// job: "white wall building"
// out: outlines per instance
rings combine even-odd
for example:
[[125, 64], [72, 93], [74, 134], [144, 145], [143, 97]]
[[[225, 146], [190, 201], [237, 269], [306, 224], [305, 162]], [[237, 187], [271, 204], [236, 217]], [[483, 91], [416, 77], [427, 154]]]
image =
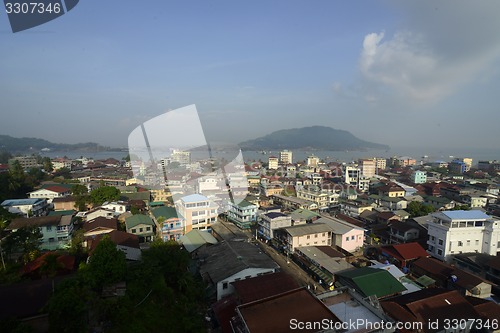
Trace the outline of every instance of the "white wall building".
[[451, 255], [463, 253], [483, 253], [496, 256], [500, 243], [500, 231], [499, 220], [489, 216], [478, 210], [460, 211], [445, 211], [432, 214], [432, 221], [428, 221], [428, 251], [432, 256], [445, 261], [449, 259]]
[[287, 150], [284, 150], [280, 152], [279, 162], [284, 165], [291, 164], [293, 163], [292, 157], [293, 159], [293, 154], [291, 151]]
[[175, 204], [177, 211], [181, 216], [178, 218], [184, 218], [186, 227], [186, 233], [193, 229], [204, 230], [209, 229], [211, 225], [216, 222], [218, 214], [217, 213], [218, 205], [211, 201], [205, 196], [198, 194], [193, 194], [191, 195], [185, 196], [178, 200]]

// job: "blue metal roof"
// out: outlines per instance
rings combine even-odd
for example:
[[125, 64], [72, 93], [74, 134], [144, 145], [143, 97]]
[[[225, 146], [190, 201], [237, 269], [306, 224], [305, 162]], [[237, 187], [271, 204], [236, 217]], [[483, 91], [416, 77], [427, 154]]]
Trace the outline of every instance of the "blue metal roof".
[[461, 210], [458, 210], [454, 211], [443, 211], [442, 213], [452, 220], [473, 220], [488, 219], [491, 217], [489, 216], [483, 212], [478, 210], [471, 210], [467, 211]]
[[200, 194], [192, 194], [181, 198], [181, 200], [185, 202], [186, 203], [191, 203], [203, 201], [208, 201], [208, 198]]
[[29, 205], [33, 205], [45, 200], [45, 199], [36, 198], [31, 198], [29, 199], [10, 199], [6, 200], [1, 203], [2, 206], [10, 206]]

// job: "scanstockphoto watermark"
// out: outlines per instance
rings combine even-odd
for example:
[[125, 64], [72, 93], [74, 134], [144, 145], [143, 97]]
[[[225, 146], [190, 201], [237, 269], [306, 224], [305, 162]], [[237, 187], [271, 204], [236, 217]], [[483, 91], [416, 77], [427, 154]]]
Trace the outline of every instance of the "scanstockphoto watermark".
[[324, 319], [320, 321], [300, 321], [296, 319], [291, 319], [289, 325], [290, 330], [343, 330], [394, 330], [392, 329], [399, 330], [403, 329], [417, 332], [422, 330], [424, 326], [422, 322], [394, 322], [386, 321], [372, 322], [362, 318], [360, 318], [355, 320], [339, 321], [328, 319]]
[[74, 8], [79, 2], [79, 0], [4, 0], [5, 13], [7, 14], [13, 34], [14, 33], [22, 31], [44, 24], [57, 18], [65, 14]]

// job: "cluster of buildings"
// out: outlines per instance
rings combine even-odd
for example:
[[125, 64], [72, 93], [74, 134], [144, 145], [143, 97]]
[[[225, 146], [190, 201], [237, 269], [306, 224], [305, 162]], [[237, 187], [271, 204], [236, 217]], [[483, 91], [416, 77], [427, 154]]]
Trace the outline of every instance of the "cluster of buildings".
[[[498, 302], [500, 275], [500, 230], [499, 175], [494, 162], [474, 166], [469, 158], [457, 159], [445, 164], [418, 164], [412, 157], [368, 158], [349, 163], [325, 162], [313, 155], [300, 162], [294, 162], [292, 151], [285, 150], [263, 162], [254, 162], [241, 165], [221, 164], [212, 159], [193, 161], [189, 152], [175, 150], [156, 165], [93, 162], [73, 168], [72, 177], [90, 189], [105, 185], [117, 186], [123, 196], [120, 200], [79, 211], [66, 184], [45, 184], [22, 199], [5, 200], [0, 205], [21, 216], [12, 221], [8, 228], [11, 233], [25, 226], [37, 226], [43, 235], [42, 249], [53, 250], [68, 247], [75, 231], [83, 228], [84, 244], [91, 253], [105, 234], [125, 253], [128, 260], [141, 260], [141, 249], [156, 238], [180, 242], [192, 258], [198, 272], [205, 282], [211, 306], [209, 325], [221, 332], [241, 332], [286, 331], [303, 328], [313, 332], [331, 331], [402, 332], [446, 332], [444, 318], [460, 320], [464, 318], [498, 323], [500, 316]], [[324, 319], [328, 326], [314, 326]], [[490, 325], [487, 331], [496, 331], [500, 329]], [[461, 332], [470, 332], [474, 328], [468, 327]], [[438, 319], [437, 327], [429, 327]]]

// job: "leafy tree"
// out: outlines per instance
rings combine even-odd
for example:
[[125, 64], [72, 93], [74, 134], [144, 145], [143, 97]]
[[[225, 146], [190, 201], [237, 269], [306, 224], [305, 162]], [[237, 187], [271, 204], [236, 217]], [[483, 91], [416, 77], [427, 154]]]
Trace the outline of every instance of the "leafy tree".
[[142, 214], [140, 210], [140, 209], [135, 206], [132, 206], [130, 210], [130, 212], [134, 215]]
[[87, 303], [92, 294], [78, 281], [66, 280], [57, 287], [55, 293], [51, 298], [48, 305], [49, 319], [49, 332], [60, 333], [80, 333], [88, 332], [87, 325], [88, 308]]
[[88, 189], [85, 185], [79, 184], [74, 184], [71, 189], [72, 195], [74, 196], [75, 200], [75, 204], [78, 210], [82, 211], [86, 210], [87, 206], [87, 202], [88, 204], [90, 202], [90, 198], [88, 193]]
[[12, 154], [8, 152], [4, 151], [3, 151], [1, 152], [0, 153], [0, 163], [5, 164], [7, 164], [9, 160], [10, 159], [12, 158]]
[[101, 239], [94, 252], [89, 259], [86, 273], [91, 286], [100, 291], [104, 286], [121, 281], [124, 279], [126, 271], [125, 253], [117, 249], [115, 244], [106, 236]]
[[67, 179], [71, 178], [71, 170], [68, 168], [64, 167], [59, 169], [53, 173], [54, 177], [61, 177], [65, 179]]
[[433, 206], [421, 203], [422, 202], [413, 201], [408, 205], [408, 209], [407, 209], [411, 216], [412, 217], [417, 217], [427, 215], [435, 211], [435, 210]]
[[112, 186], [103, 186], [98, 188], [91, 191], [90, 194], [90, 201], [94, 206], [98, 206], [103, 204], [104, 202], [109, 201], [115, 201], [119, 199], [121, 194], [121, 192], [116, 188]]
[[48, 157], [43, 157], [42, 160], [43, 169], [47, 172], [50, 173], [54, 170], [52, 162], [50, 158]]
[[462, 204], [462, 205], [457, 204], [452, 210], [470, 210], [471, 208], [470, 206], [466, 204]]
[[43, 235], [37, 227], [23, 227], [14, 232], [10, 233], [3, 241], [3, 248], [7, 254], [11, 254], [16, 251], [20, 251], [23, 255], [23, 259], [25, 263], [34, 260], [39, 252], [39, 248], [42, 242]]
[[42, 266], [40, 268], [40, 272], [44, 275], [46, 276], [53, 277], [57, 274], [58, 270], [63, 266], [60, 262], [57, 261], [58, 255], [54, 253], [51, 253], [45, 256]]

